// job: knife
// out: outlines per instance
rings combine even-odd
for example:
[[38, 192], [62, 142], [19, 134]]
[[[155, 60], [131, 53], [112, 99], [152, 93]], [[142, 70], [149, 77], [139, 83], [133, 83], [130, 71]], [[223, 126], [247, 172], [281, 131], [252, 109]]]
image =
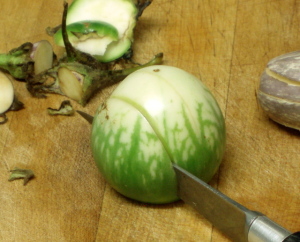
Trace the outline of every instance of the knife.
[[262, 213], [250, 210], [233, 200], [184, 169], [173, 163], [173, 167], [176, 174], [178, 186], [178, 196], [186, 203], [193, 207], [217, 228], [235, 242], [300, 242], [300, 231], [293, 234], [264, 215]]

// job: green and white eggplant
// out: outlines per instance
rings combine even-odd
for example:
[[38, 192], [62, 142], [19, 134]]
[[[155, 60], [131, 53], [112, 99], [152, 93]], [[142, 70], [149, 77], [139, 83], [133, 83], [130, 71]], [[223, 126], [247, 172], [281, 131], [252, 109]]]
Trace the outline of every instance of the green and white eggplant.
[[105, 102], [99, 107], [93, 120], [91, 139], [91, 147], [96, 164], [106, 180], [114, 189], [125, 196], [138, 201], [157, 204], [169, 203], [178, 200], [176, 189], [177, 183], [172, 163], [175, 163], [207, 182], [211, 179], [218, 169], [224, 153], [226, 136], [224, 118], [217, 102], [206, 86], [194, 76], [178, 68], [167, 66], [151, 66], [136, 71], [124, 79]]
[[[69, 7], [66, 21], [67, 27], [67, 32], [73, 32], [72, 29], [76, 27], [75, 32], [81, 37], [77, 39], [69, 38], [72, 44], [81, 51], [93, 55], [100, 61], [105, 62], [109, 62], [121, 57], [129, 51], [133, 40], [133, 31], [138, 17], [146, 5], [140, 5], [136, 4], [131, 0], [74, 0]], [[88, 21], [91, 24], [96, 25], [101, 22], [92, 32], [86, 31], [85, 27], [81, 33], [77, 24], [84, 22]], [[61, 31], [55, 34], [56, 44], [63, 45], [62, 37]], [[115, 34], [112, 34], [114, 28], [117, 32], [117, 40]], [[150, 2], [149, 0], [147, 6]]]

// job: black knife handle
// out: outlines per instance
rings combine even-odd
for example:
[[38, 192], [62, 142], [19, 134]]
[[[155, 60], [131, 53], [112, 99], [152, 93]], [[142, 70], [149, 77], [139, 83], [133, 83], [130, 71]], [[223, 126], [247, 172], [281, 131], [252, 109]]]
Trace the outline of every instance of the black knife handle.
[[282, 241], [284, 242], [300, 242], [300, 232], [296, 232], [296, 233], [290, 235], [286, 238]]

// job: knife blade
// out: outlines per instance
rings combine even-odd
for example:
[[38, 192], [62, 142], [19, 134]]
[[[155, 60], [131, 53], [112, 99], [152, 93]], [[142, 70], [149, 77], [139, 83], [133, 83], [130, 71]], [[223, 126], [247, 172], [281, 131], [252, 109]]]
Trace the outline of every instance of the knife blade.
[[76, 110], [78, 114], [79, 113], [88, 123], [92, 124], [93, 122], [94, 117], [82, 111], [78, 110]]
[[292, 234], [292, 233], [265, 216], [262, 213], [250, 210], [209, 185], [184, 169], [173, 163], [173, 167], [176, 173], [178, 190], [177, 188], [178, 196], [186, 203], [193, 207], [217, 228], [234, 241], [239, 242], [300, 242], [300, 232]]

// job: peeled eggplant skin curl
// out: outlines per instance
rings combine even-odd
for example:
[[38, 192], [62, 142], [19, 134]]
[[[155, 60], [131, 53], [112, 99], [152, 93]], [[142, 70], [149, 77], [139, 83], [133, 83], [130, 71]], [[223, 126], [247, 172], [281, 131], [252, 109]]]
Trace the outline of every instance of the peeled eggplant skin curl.
[[[79, 50], [84, 51], [90, 54], [97, 55], [104, 55], [108, 45], [114, 41], [118, 40], [118, 34], [117, 29], [113, 26], [107, 23], [98, 21], [82, 21], [76, 22], [71, 24], [67, 26], [67, 31], [69, 39], [74, 47], [75, 47]], [[62, 30], [60, 29], [54, 35], [55, 41], [59, 46], [64, 46], [62, 34]]]
[[271, 60], [268, 64], [266, 69], [262, 75], [260, 80], [260, 84], [258, 92], [258, 100], [262, 108], [271, 119], [278, 123], [290, 128], [300, 130], [300, 51], [296, 51], [294, 52], [288, 53], [277, 57]]

